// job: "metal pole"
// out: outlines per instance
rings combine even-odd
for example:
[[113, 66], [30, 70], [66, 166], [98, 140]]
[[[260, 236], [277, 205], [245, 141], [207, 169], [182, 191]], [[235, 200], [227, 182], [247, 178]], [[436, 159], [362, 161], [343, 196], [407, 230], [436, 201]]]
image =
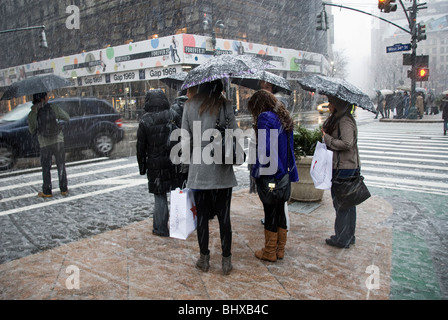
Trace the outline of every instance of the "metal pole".
[[416, 61], [417, 39], [417, 29], [416, 25], [417, 15], [417, 0], [413, 0], [413, 4], [412, 9], [410, 15], [410, 26], [412, 34], [412, 43], [411, 64], [412, 62], [411, 71], [411, 90], [410, 109], [408, 115], [408, 119], [417, 119], [418, 117], [416, 106], [416, 97], [417, 99], [416, 90]]
[[44, 24], [43, 26], [34, 26], [30, 27], [20, 28], [5, 30], [0, 31], [0, 34], [13, 32], [22, 31], [37, 29], [45, 29], [45, 28]]

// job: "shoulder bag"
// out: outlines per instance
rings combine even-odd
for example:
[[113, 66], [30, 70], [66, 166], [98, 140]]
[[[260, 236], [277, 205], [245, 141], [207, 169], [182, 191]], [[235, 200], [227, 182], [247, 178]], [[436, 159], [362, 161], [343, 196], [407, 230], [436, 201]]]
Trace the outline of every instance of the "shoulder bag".
[[[368, 199], [371, 195], [367, 187], [364, 182], [364, 177], [360, 174], [359, 159], [359, 152], [357, 152], [358, 162], [359, 174], [353, 176], [343, 177], [339, 176], [336, 172], [332, 180], [332, 184], [331, 188], [333, 197], [335, 198], [334, 205], [336, 210], [345, 209], [351, 207], [356, 206]], [[337, 172], [339, 169], [340, 155], [338, 150]], [[340, 128], [339, 130], [339, 137], [340, 135]]]
[[290, 170], [289, 166], [290, 164], [290, 136], [287, 132], [288, 138], [287, 155], [288, 171], [281, 179], [277, 179], [274, 177], [269, 177], [261, 176], [256, 179], [257, 192], [261, 201], [265, 204], [273, 205], [273, 204], [285, 202], [289, 200], [291, 193], [291, 186], [289, 174]]

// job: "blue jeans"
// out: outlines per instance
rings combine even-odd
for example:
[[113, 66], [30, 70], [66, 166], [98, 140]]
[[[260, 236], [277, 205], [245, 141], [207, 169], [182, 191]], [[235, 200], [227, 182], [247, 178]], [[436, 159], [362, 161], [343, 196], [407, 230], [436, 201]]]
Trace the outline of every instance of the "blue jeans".
[[155, 203], [154, 207], [153, 220], [153, 233], [158, 234], [156, 235], [168, 237], [170, 236], [168, 226], [169, 215], [167, 195], [165, 192], [161, 194], [154, 194]]
[[[334, 237], [337, 242], [342, 245], [347, 246], [355, 239], [356, 219], [356, 206], [351, 207], [344, 209], [338, 209], [335, 196], [333, 189], [331, 191], [333, 202], [336, 212], [336, 216], [334, 228], [335, 232], [335, 236]], [[333, 170], [333, 177], [339, 176], [342, 177], [347, 177], [361, 174], [359, 169], [342, 169], [340, 170]]]

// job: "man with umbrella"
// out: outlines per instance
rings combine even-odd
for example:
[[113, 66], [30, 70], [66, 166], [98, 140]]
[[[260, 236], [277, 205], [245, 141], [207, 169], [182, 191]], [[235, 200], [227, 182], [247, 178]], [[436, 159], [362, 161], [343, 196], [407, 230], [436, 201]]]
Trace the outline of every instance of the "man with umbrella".
[[38, 192], [38, 197], [44, 198], [48, 198], [52, 197], [51, 171], [52, 157], [54, 155], [58, 171], [59, 183], [59, 187], [62, 195], [68, 195], [67, 178], [65, 164], [65, 159], [64, 136], [62, 131], [59, 127], [58, 120], [62, 120], [69, 121], [70, 118], [68, 114], [57, 106], [48, 104], [48, 96], [46, 92], [41, 93], [35, 93], [33, 96], [33, 105], [29, 114], [28, 119], [29, 130], [33, 135], [37, 134], [40, 150], [40, 158], [42, 169], [43, 181], [42, 192]]

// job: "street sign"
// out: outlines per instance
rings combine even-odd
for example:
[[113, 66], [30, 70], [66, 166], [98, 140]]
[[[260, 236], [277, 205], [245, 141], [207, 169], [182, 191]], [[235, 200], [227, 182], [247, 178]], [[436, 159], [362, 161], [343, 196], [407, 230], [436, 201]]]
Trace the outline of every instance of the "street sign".
[[410, 51], [411, 49], [411, 44], [404, 44], [398, 43], [400, 44], [396, 44], [393, 46], [386, 47], [386, 52], [388, 53], [395, 52], [406, 51]]

